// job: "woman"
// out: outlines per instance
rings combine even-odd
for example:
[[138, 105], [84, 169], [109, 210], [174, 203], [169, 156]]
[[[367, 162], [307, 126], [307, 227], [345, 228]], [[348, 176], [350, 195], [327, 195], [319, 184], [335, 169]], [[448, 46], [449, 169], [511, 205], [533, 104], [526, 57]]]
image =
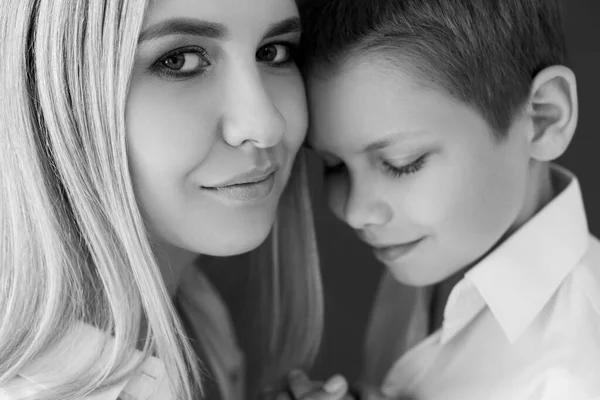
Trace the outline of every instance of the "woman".
[[[232, 256], [258, 248], [242, 283], [248, 293], [245, 314], [252, 326], [235, 317], [233, 323], [242, 334], [248, 373], [248, 397], [278, 384], [291, 368], [307, 366], [315, 354], [321, 330], [322, 304], [303, 158], [294, 159], [305, 134], [307, 118], [303, 85], [292, 55], [300, 38], [297, 8], [293, 0], [153, 0], [4, 0], [0, 5], [0, 52], [4, 59], [0, 67], [0, 322], [0, 398], [15, 399], [30, 393], [45, 399], [72, 399], [100, 393], [95, 399], [197, 398], [201, 390], [200, 369], [207, 371], [219, 397], [228, 400], [241, 397], [241, 383], [227, 377], [225, 354], [235, 354], [236, 343], [222, 300], [198, 268], [208, 256]], [[233, 276], [243, 271], [231, 269], [223, 273]]]

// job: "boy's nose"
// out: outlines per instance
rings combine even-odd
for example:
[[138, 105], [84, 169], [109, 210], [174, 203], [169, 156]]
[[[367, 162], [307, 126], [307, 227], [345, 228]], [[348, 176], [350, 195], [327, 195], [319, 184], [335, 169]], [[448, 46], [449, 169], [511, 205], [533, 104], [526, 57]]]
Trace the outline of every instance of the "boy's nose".
[[256, 69], [245, 71], [241, 69], [230, 77], [227, 84], [220, 127], [225, 141], [232, 146], [240, 146], [246, 142], [250, 142], [257, 147], [266, 148], [275, 146], [282, 140], [286, 127], [285, 119], [274, 104], [261, 76], [260, 72]]
[[366, 204], [362, 207], [358, 207], [353, 204], [351, 207], [346, 207], [346, 210], [344, 219], [348, 225], [357, 230], [362, 230], [374, 226], [381, 226], [387, 224], [391, 219], [392, 214], [390, 209], [384, 202], [376, 202], [371, 204]]
[[349, 192], [343, 210], [343, 219], [348, 225], [357, 230], [361, 230], [369, 227], [386, 225], [392, 219], [393, 213], [391, 208], [388, 203], [371, 188], [366, 187], [364, 188], [352, 188]]

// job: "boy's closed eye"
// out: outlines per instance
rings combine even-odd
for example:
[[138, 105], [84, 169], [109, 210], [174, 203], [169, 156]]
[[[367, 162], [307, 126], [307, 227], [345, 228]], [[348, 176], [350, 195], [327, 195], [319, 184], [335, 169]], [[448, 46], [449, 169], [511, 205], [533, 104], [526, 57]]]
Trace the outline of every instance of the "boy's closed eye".
[[413, 174], [421, 170], [425, 164], [427, 160], [429, 154], [426, 153], [420, 156], [413, 161], [407, 164], [401, 166], [397, 166], [387, 161], [382, 161], [382, 165], [385, 173], [393, 178], [399, 178], [406, 175]]
[[[422, 169], [428, 159], [429, 153], [426, 153], [416, 158], [412, 161], [402, 165], [398, 165], [384, 159], [378, 160], [378, 165], [379, 163], [383, 173], [392, 178], [398, 178], [418, 172]], [[345, 163], [341, 161], [332, 160], [325, 156], [323, 160], [324, 166], [324, 173], [328, 175], [340, 173], [344, 173], [347, 171], [347, 167]]]

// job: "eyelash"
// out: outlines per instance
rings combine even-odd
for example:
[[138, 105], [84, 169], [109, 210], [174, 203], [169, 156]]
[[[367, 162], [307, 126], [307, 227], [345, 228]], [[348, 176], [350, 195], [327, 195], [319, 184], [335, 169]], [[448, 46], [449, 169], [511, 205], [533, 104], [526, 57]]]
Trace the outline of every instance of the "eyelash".
[[[418, 158], [409, 164], [401, 167], [396, 167], [386, 162], [382, 162], [384, 172], [393, 178], [397, 179], [403, 176], [413, 174], [421, 170], [427, 160], [428, 154], [424, 154], [424, 155]], [[342, 163], [331, 166], [325, 165], [324, 170], [326, 174], [331, 174], [341, 172], [345, 169], [345, 165]]]
[[421, 170], [424, 165], [428, 155], [425, 154], [409, 164], [401, 167], [396, 167], [386, 162], [383, 163], [383, 168], [387, 174], [394, 178], [399, 178], [403, 176], [413, 174]]
[[[208, 60], [209, 56], [208, 52], [201, 47], [193, 46], [188, 46], [186, 47], [178, 48], [160, 57], [150, 68], [151, 72], [155, 73], [161, 76], [173, 79], [184, 79], [190, 77], [204, 74], [206, 72], [206, 68], [212, 65]], [[198, 69], [186, 72], [181, 72], [171, 69], [163, 64], [164, 62], [170, 58], [185, 54], [197, 54], [206, 65]]]
[[277, 68], [283, 68], [291, 65], [292, 64], [296, 64], [297, 60], [299, 45], [295, 43], [287, 41], [275, 41], [261, 46], [257, 52], [269, 46], [282, 46], [286, 47], [287, 51], [289, 51], [289, 58], [283, 61], [279, 62], [266, 62], [266, 64], [272, 67]]

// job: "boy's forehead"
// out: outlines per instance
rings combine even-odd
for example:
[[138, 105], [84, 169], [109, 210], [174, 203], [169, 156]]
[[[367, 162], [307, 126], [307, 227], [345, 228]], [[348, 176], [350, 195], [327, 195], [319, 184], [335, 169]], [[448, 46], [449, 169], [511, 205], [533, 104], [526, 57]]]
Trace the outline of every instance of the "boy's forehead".
[[373, 151], [398, 142], [413, 142], [421, 140], [426, 131], [418, 123], [418, 119], [402, 117], [405, 112], [411, 113], [412, 83], [392, 74], [375, 64], [358, 64], [337, 73], [321, 74], [307, 77], [307, 87], [311, 114], [308, 143], [317, 150], [321, 148], [342, 148], [347, 152], [355, 153]]
[[[492, 128], [479, 111], [453, 97], [444, 90], [426, 86], [408, 75], [391, 73], [377, 65], [368, 65], [363, 63], [346, 70], [342, 73], [309, 77], [307, 83], [310, 114], [310, 125], [307, 141], [316, 150], [337, 155], [352, 155], [384, 149], [405, 153], [448, 142], [454, 146], [463, 145], [472, 147], [475, 142], [486, 144], [493, 139]], [[463, 142], [468, 135], [469, 142]]]
[[319, 116], [323, 114], [333, 118], [340, 116], [344, 116], [350, 111], [356, 112], [355, 116], [359, 115], [367, 122], [370, 116], [376, 114], [377, 108], [392, 106], [394, 108], [410, 105], [412, 96], [419, 91], [428, 90], [415, 77], [399, 68], [392, 68], [389, 63], [372, 60], [368, 63], [361, 59], [356, 59], [345, 63], [343, 67], [306, 75], [306, 84], [308, 93], [309, 105], [314, 115]]

